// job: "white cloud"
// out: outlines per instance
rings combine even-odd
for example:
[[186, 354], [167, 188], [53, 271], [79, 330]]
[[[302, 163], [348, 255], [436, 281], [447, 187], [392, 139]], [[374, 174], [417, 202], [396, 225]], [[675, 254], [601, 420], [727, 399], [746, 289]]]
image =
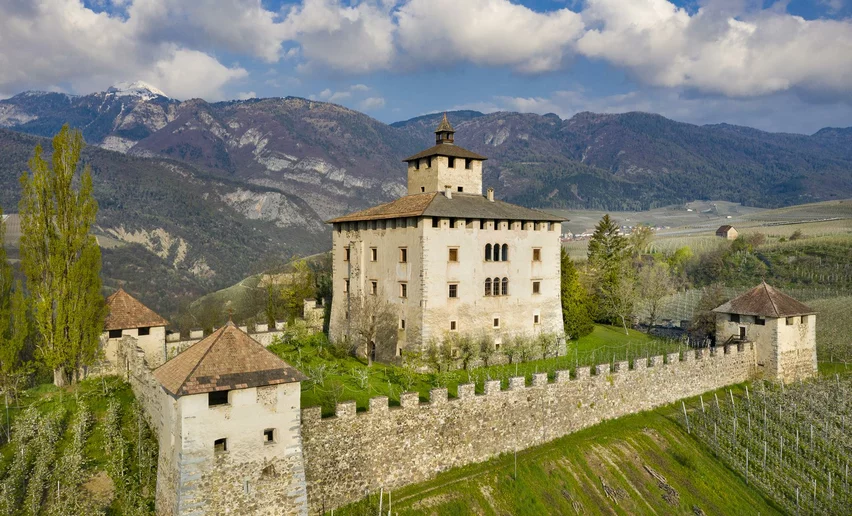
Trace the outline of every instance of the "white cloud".
[[582, 13], [584, 21], [591, 27], [577, 42], [577, 51], [589, 57], [604, 59], [633, 73], [644, 83], [667, 87], [685, 86], [708, 92], [734, 96], [755, 96], [796, 89], [803, 89], [838, 93], [852, 91], [852, 25], [849, 21], [807, 20], [780, 11], [776, 8], [754, 11], [745, 10], [730, 2], [708, 2], [692, 15], [665, 0], [638, 0], [627, 2], [616, 0], [588, 0], [586, 9]]
[[390, 10], [394, 5], [367, 0], [346, 6], [337, 0], [304, 0], [302, 4], [291, 8], [284, 21], [287, 37], [301, 43], [301, 53], [307, 61], [302, 70], [308, 70], [317, 65], [346, 73], [360, 73], [389, 68], [395, 53], [393, 38], [396, 28], [391, 18]]
[[365, 99], [358, 104], [359, 110], [364, 111], [371, 111], [380, 109], [384, 107], [386, 102], [384, 98], [380, 97], [370, 97]]
[[245, 92], [240, 92], [238, 93], [236, 98], [239, 100], [245, 100], [257, 98], [257, 96], [256, 92], [252, 91], [249, 91]]
[[349, 92], [336, 92], [327, 98], [331, 102], [336, 102], [338, 103], [344, 100], [348, 99], [353, 95]]
[[222, 97], [222, 87], [230, 81], [247, 75], [242, 68], [225, 66], [208, 53], [186, 48], [173, 42], [147, 40], [139, 35], [132, 20], [103, 12], [96, 13], [76, 0], [42, 0], [31, 2], [0, 0], [0, 82], [0, 89], [16, 91], [33, 88], [42, 89], [59, 84], [69, 85], [72, 92], [83, 93], [103, 89], [116, 82], [142, 79], [178, 98], [202, 96], [215, 100]]
[[557, 69], [563, 65], [563, 58], [584, 27], [580, 15], [567, 9], [544, 13], [536, 12], [526, 7], [503, 0], [409, 0], [397, 12], [400, 46], [418, 64], [424, 62], [447, 64], [463, 60], [479, 64], [497, 66], [508, 65], [525, 72], [538, 72]]

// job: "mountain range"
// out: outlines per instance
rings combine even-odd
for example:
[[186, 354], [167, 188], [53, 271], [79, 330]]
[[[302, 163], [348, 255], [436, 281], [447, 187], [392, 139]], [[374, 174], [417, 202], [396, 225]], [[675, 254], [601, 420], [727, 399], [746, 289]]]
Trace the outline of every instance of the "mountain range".
[[[441, 114], [427, 115], [388, 125], [339, 105], [292, 97], [209, 103], [200, 99], [176, 101], [148, 84], [137, 82], [82, 96], [48, 92], [26, 92], [0, 101], [0, 144], [0, 206], [12, 213], [20, 197], [17, 181], [40, 138], [53, 136], [65, 122], [81, 130], [89, 145], [84, 159], [93, 167], [96, 195], [101, 207], [97, 229], [104, 251], [104, 271], [108, 283], [124, 282], [145, 301], [166, 312], [174, 311], [182, 299], [230, 284], [272, 262], [328, 249], [331, 241], [323, 220], [405, 194], [405, 167], [401, 159], [430, 146]], [[852, 128], [825, 128], [812, 135], [770, 133], [732, 125], [696, 126], [645, 113], [604, 114], [580, 113], [566, 120], [553, 114], [452, 112], [448, 115], [456, 130], [456, 143], [488, 157], [483, 181], [507, 201], [539, 208], [645, 209], [700, 199], [723, 199], [756, 206], [773, 207], [852, 196]]]

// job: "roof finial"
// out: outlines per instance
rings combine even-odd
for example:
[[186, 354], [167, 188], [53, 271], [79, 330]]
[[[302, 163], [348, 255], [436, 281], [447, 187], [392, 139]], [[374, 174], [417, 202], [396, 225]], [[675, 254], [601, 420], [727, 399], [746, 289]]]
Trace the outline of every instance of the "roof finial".
[[449, 143], [453, 143], [454, 138], [453, 135], [455, 131], [449, 121], [445, 112], [441, 121], [438, 127], [435, 131], [436, 137], [436, 144]]
[[232, 318], [234, 311], [232, 307], [229, 307], [227, 311], [228, 315], [228, 320], [227, 324], [233, 326], [234, 326], [234, 324]]

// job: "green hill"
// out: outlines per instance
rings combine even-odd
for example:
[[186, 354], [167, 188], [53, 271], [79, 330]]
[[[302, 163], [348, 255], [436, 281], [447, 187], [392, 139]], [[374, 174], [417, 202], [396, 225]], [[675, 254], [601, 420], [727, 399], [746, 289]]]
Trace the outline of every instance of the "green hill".
[[[390, 500], [394, 515], [459, 515], [628, 514], [755, 514], [767, 515], [783, 513], [759, 492], [714, 457], [711, 451], [686, 433], [678, 421], [680, 406], [671, 405], [666, 407], [609, 421], [541, 446], [518, 452], [516, 474], [514, 454], [505, 455], [491, 461], [442, 473], [432, 481], [407, 487], [384, 496], [383, 506], [386, 510]], [[340, 515], [373, 514], [378, 510], [379, 498], [375, 496], [334, 512]]]

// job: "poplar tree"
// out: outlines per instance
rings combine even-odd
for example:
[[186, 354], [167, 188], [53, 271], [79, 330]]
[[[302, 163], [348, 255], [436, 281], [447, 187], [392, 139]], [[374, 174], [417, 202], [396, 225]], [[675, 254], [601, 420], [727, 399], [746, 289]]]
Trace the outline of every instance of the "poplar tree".
[[98, 207], [93, 195], [91, 171], [87, 165], [78, 176], [79, 161], [84, 144], [81, 133], [65, 125], [53, 139], [52, 167], [44, 158], [41, 146], [37, 146], [29, 163], [31, 175], [26, 173], [21, 177], [22, 193], [20, 211], [22, 235], [20, 248], [22, 268], [27, 279], [37, 337], [35, 344], [36, 358], [54, 372], [54, 385], [63, 386], [71, 379], [76, 381], [81, 367], [92, 363], [95, 359], [104, 322], [105, 308], [101, 290], [100, 269], [101, 259], [96, 240], [88, 231], [95, 220]]
[[12, 268], [8, 261], [6, 251], [3, 245], [5, 237], [5, 224], [1, 207], [0, 210], [0, 387], [3, 391], [7, 408], [10, 393], [14, 394], [18, 380], [23, 369], [22, 354], [29, 332], [29, 324], [26, 300], [21, 282], [14, 283]]
[[564, 329], [567, 338], [574, 339], [587, 335], [593, 331], [594, 327], [589, 308], [589, 297], [584, 286], [581, 284], [578, 271], [567, 252], [563, 247], [561, 253], [561, 300]]

